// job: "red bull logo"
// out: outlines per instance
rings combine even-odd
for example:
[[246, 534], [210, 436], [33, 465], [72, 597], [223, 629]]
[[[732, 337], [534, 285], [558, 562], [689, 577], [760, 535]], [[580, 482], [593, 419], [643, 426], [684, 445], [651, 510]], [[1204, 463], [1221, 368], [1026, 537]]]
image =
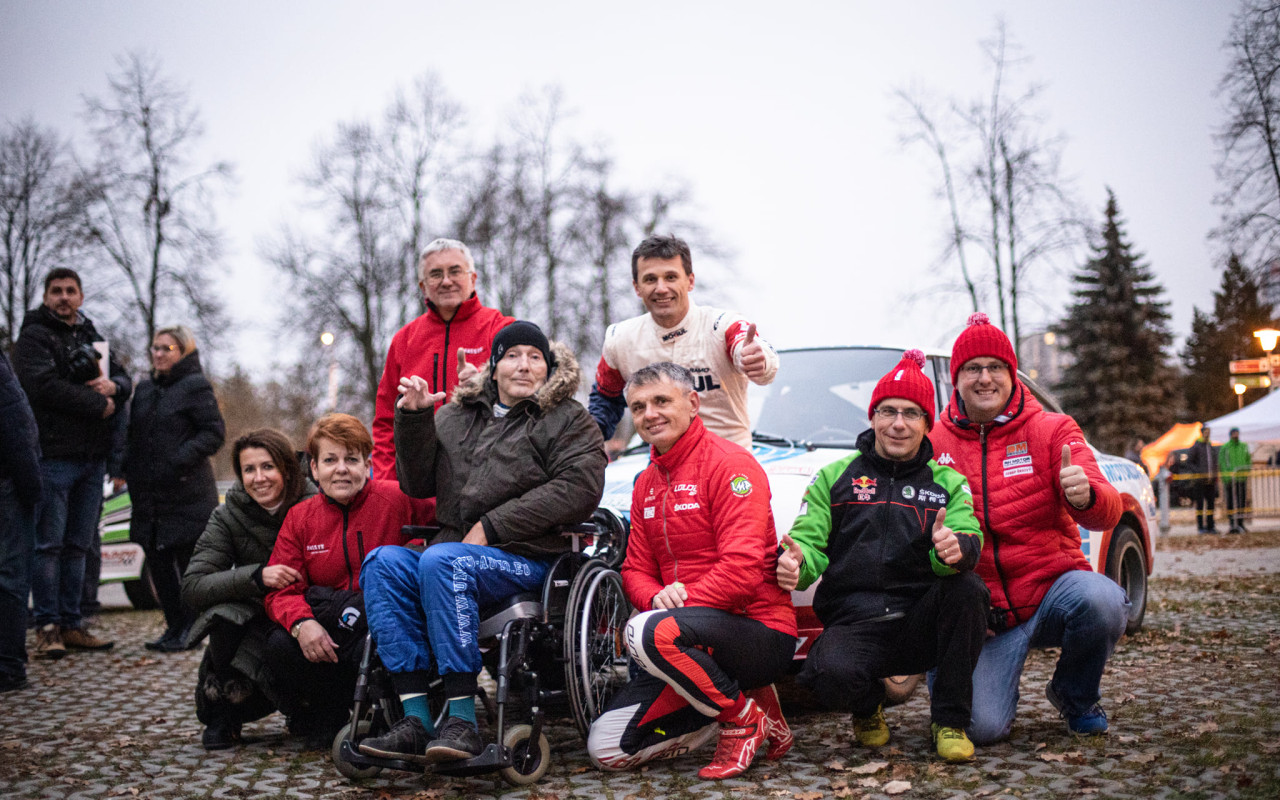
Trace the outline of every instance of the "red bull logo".
[[876, 484], [876, 480], [864, 475], [852, 480], [852, 485], [856, 490], [867, 491], [875, 488]]

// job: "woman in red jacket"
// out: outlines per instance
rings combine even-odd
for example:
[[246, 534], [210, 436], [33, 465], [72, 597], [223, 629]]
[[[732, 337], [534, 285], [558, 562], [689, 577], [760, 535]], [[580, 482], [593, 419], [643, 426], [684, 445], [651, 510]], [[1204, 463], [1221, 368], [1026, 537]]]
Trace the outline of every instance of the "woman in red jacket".
[[772, 684], [788, 668], [795, 651], [797, 628], [790, 596], [776, 584], [776, 540], [767, 478], [748, 451], [707, 431], [697, 414], [699, 402], [689, 370], [663, 361], [635, 372], [626, 390], [627, 403], [641, 437], [652, 446], [652, 462], [634, 486], [627, 556], [622, 569], [624, 587], [632, 604], [644, 612], [630, 620], [626, 632], [629, 652], [644, 671], [619, 692], [590, 730], [588, 752], [598, 767], [621, 770], [695, 749], [720, 735], [713, 761], [698, 773], [704, 779], [728, 778], [746, 771], [763, 742], [771, 742], [766, 758], [781, 759], [793, 742]]
[[414, 522], [412, 504], [394, 482], [369, 479], [372, 442], [369, 432], [359, 420], [347, 414], [328, 414], [313, 424], [307, 443], [312, 473], [322, 493], [296, 505], [286, 516], [268, 565], [288, 565], [301, 576], [297, 581], [269, 593], [264, 600], [267, 613], [279, 625], [268, 638], [265, 657], [282, 712], [289, 718], [290, 732], [307, 737], [309, 746], [326, 749], [347, 718], [361, 654], [359, 646], [366, 628], [359, 579], [362, 558], [375, 547], [405, 543], [400, 528]]

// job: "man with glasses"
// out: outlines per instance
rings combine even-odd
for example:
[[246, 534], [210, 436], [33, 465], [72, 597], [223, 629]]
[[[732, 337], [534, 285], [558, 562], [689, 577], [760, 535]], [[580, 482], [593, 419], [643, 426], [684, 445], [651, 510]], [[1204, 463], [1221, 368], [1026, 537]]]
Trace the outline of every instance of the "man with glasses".
[[31, 582], [36, 643], [33, 654], [37, 658], [60, 659], [69, 649], [104, 650], [114, 646], [84, 628], [82, 598], [87, 556], [93, 545], [102, 503], [107, 458], [112, 448], [115, 417], [131, 395], [132, 381], [116, 359], [103, 360], [100, 348], [106, 349], [104, 339], [79, 309], [85, 300], [79, 275], [68, 268], [55, 268], [46, 277], [42, 304], [26, 314], [14, 352], [14, 367], [34, 413], [39, 433], [44, 494], [36, 513], [36, 537]]
[[933, 460], [933, 448], [926, 435], [934, 423], [934, 387], [921, 370], [926, 360], [920, 350], [912, 350], [875, 386], [870, 405], [872, 428], [859, 435], [855, 452], [820, 470], [807, 490], [777, 565], [778, 584], [785, 589], [805, 589], [821, 577], [812, 605], [824, 629], [813, 645], [798, 679], [829, 707], [852, 712], [854, 738], [865, 747], [881, 747], [891, 739], [884, 713], [884, 678], [938, 668], [931, 695], [931, 731], [938, 756], [953, 763], [972, 759], [974, 748], [964, 732], [971, 716], [972, 676], [986, 631], [987, 589], [973, 571], [982, 549], [982, 534], [972, 509], [972, 496], [963, 475]]
[[514, 320], [495, 309], [483, 306], [475, 293], [477, 277], [473, 257], [468, 247], [459, 240], [440, 238], [428, 244], [420, 256], [418, 285], [423, 293], [427, 311], [395, 333], [388, 350], [376, 397], [372, 433], [374, 444], [372, 459], [374, 478], [395, 480], [394, 412], [401, 378], [417, 375], [426, 380], [431, 392], [443, 392], [447, 398], [456, 386], [478, 373], [477, 364], [485, 364], [489, 357], [489, 345], [495, 335]]
[[1093, 572], [1082, 551], [1079, 527], [1104, 531], [1117, 525], [1122, 511], [1119, 494], [1102, 475], [1078, 425], [1067, 415], [1047, 412], [1016, 377], [1017, 359], [1009, 339], [982, 314], [973, 314], [952, 349], [951, 372], [956, 391], [931, 437], [938, 462], [952, 464], [967, 478], [976, 496], [975, 511], [988, 540], [976, 568], [991, 593], [990, 637], [986, 640], [974, 675], [973, 716], [969, 733], [979, 745], [1008, 737], [1016, 712], [1019, 682], [1029, 647], [1061, 647], [1061, 656], [1045, 692], [1073, 735], [1105, 734], [1108, 728], [1107, 716], [1099, 704], [1102, 671], [1126, 625], [1129, 602], [1123, 590], [1105, 576]]

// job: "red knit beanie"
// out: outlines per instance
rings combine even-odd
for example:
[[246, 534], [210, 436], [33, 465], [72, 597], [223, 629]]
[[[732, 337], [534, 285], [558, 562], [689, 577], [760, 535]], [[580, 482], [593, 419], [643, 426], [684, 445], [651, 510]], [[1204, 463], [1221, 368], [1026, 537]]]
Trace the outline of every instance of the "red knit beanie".
[[953, 347], [950, 365], [951, 378], [953, 385], [957, 383], [959, 371], [966, 362], [977, 357], [990, 357], [999, 359], [1009, 366], [1012, 374], [1017, 372], [1017, 359], [1009, 338], [999, 329], [991, 324], [986, 314], [979, 312], [973, 314], [968, 318], [966, 327], [958, 337]]
[[916, 348], [905, 352], [900, 362], [877, 383], [872, 395], [868, 416], [872, 419], [876, 408], [884, 399], [898, 398], [913, 401], [925, 411], [928, 430], [932, 428], [935, 415], [935, 391], [932, 383], [922, 370], [925, 363], [925, 354]]

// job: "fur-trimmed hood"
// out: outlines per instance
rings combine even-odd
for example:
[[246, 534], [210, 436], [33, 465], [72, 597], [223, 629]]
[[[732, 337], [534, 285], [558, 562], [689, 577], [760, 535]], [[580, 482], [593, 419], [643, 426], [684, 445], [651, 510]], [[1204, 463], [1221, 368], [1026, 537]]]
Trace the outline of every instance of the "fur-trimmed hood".
[[[573, 397], [578, 390], [581, 377], [580, 368], [571, 349], [561, 342], [552, 341], [551, 351], [556, 363], [543, 386], [535, 393], [534, 398], [543, 413]], [[487, 362], [480, 373], [456, 388], [450, 402], [461, 405], [467, 402], [482, 399], [491, 404], [497, 401], [497, 386], [491, 375], [491, 367]]]

